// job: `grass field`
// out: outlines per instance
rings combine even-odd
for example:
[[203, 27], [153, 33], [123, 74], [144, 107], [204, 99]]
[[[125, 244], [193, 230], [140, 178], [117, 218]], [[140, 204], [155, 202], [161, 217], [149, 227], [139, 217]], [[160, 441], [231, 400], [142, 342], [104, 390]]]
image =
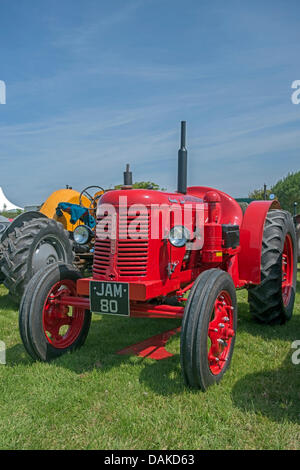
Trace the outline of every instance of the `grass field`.
[[94, 316], [86, 343], [80, 351], [63, 357], [49, 364], [33, 362], [25, 352], [18, 332], [18, 311], [10, 300], [4, 287], [0, 286], [0, 339], [7, 344], [7, 365], [0, 365], [0, 416], [1, 424], [0, 449], [177, 449], [300, 449], [300, 365], [293, 365], [291, 343], [300, 339], [300, 275], [298, 271], [297, 296], [293, 319], [284, 326], [264, 327], [257, 324], [250, 318], [246, 291], [238, 292], [239, 309], [238, 334], [231, 368], [219, 386], [214, 386], [205, 393], [186, 389], [181, 378], [179, 355], [179, 336], [172, 337], [167, 346], [173, 357], [159, 361], [131, 356], [119, 356], [114, 353], [125, 347], [168, 329], [179, 326], [179, 322], [167, 320], [128, 319]]

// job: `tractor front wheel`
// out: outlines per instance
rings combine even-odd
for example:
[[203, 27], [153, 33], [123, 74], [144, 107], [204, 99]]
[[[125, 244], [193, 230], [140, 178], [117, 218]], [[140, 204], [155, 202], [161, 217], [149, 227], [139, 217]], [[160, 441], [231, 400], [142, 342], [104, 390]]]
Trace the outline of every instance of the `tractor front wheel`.
[[61, 263], [57, 263], [40, 271], [33, 276], [26, 288], [20, 305], [19, 322], [20, 335], [26, 350], [34, 360], [49, 361], [65, 353], [81, 347], [85, 341], [89, 330], [91, 319], [91, 312], [81, 307], [71, 307], [64, 305], [59, 301], [65, 296], [76, 296], [76, 281], [81, 277], [77, 270], [72, 267]]
[[219, 269], [210, 269], [200, 274], [192, 288], [186, 305], [182, 324], [180, 349], [181, 365], [185, 383], [192, 388], [199, 388], [204, 391], [211, 385], [219, 382], [228, 368], [232, 357], [237, 325], [237, 306], [235, 286], [229, 274]]

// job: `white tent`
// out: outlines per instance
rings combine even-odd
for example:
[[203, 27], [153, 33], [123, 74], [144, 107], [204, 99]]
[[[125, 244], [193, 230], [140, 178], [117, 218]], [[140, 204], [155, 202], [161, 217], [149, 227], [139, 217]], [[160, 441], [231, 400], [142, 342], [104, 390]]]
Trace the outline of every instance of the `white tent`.
[[7, 211], [20, 209], [22, 210], [24, 209], [20, 207], [15, 205], [8, 200], [4, 194], [2, 189], [0, 186], [0, 211]]

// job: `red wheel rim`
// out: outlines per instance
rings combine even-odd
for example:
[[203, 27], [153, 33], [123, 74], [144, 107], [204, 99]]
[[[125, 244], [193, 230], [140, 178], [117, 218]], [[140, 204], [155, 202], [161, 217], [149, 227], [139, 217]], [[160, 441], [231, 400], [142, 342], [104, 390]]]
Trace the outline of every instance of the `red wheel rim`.
[[85, 311], [83, 308], [65, 306], [60, 303], [60, 299], [64, 296], [76, 296], [76, 283], [71, 280], [63, 280], [54, 285], [48, 295], [43, 308], [43, 329], [48, 342], [54, 347], [60, 349], [66, 348], [72, 345], [79, 335], [82, 329], [84, 321]]
[[214, 375], [218, 375], [222, 370], [226, 364], [230, 351], [232, 339], [235, 333], [234, 330], [233, 313], [234, 309], [230, 295], [227, 291], [222, 291], [218, 296], [215, 302], [208, 330], [208, 362], [210, 370]]
[[289, 234], [288, 234], [285, 239], [283, 251], [282, 256], [282, 297], [284, 306], [287, 306], [289, 303], [291, 295], [293, 283], [293, 262], [294, 264], [293, 255], [293, 245], [292, 240]]

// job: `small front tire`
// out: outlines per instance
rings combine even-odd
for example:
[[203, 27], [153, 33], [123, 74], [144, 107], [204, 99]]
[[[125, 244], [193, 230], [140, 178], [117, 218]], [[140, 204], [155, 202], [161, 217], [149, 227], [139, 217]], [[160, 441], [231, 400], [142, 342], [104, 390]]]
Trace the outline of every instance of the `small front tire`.
[[180, 353], [182, 371], [186, 385], [193, 388], [199, 388], [204, 391], [210, 386], [220, 381], [230, 364], [233, 352], [237, 323], [237, 306], [235, 286], [229, 274], [219, 269], [210, 269], [200, 274], [192, 287], [186, 306], [182, 323]]
[[91, 319], [91, 312], [81, 307], [72, 307], [61, 305], [58, 301], [65, 296], [76, 296], [76, 282], [81, 276], [72, 266], [58, 263], [39, 271], [33, 276], [26, 288], [20, 305], [19, 322], [20, 335], [26, 350], [34, 360], [48, 361], [79, 348], [84, 344], [90, 327]]

